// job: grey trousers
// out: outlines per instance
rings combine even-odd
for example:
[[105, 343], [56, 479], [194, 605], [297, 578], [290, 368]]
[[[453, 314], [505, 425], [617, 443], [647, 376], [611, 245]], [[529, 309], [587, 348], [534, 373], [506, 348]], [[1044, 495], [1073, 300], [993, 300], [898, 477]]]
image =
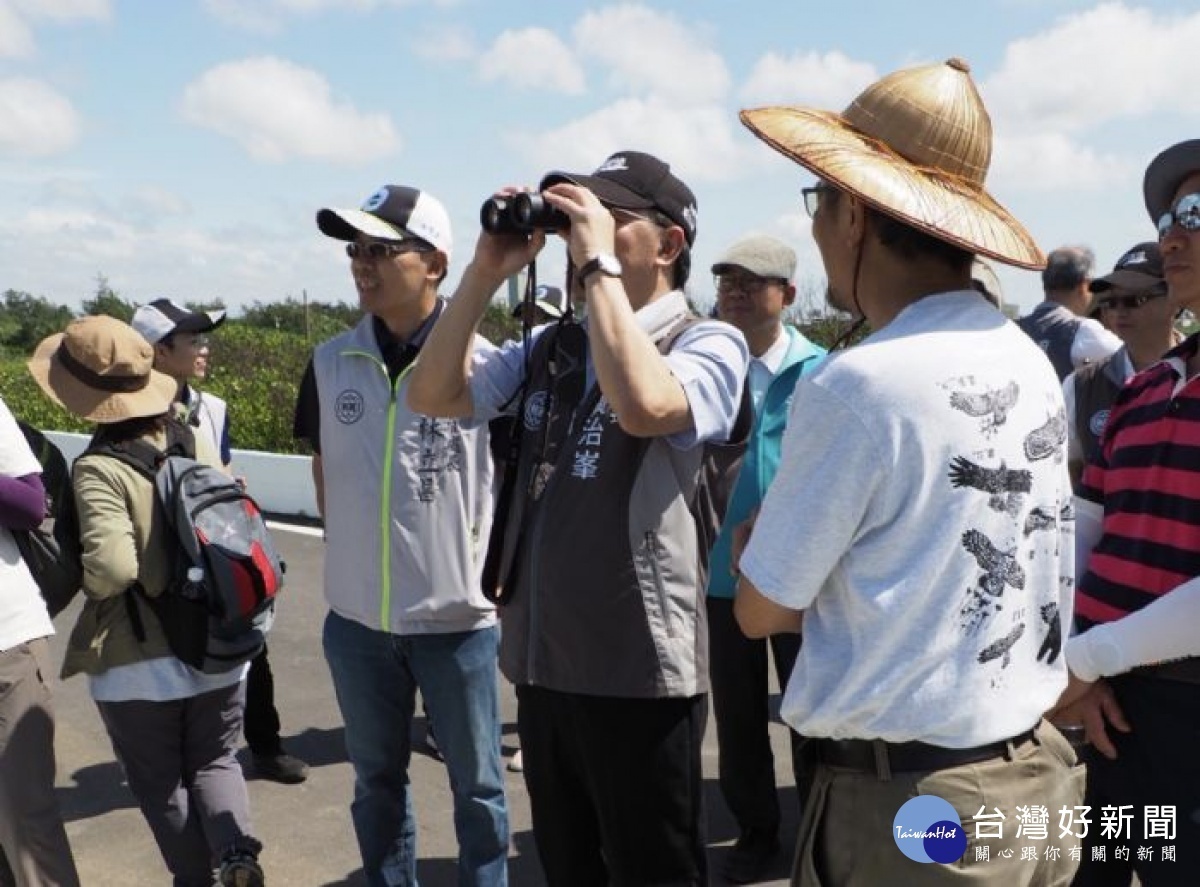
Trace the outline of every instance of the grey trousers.
[[235, 755], [241, 731], [244, 701], [244, 681], [234, 685], [185, 699], [162, 702], [143, 701], [97, 702], [97, 706], [130, 786], [177, 887], [211, 887], [212, 873], [222, 854], [243, 843], [251, 833], [248, 795], [242, 772]]
[[7, 868], [0, 859], [0, 884], [35, 885], [79, 885], [79, 880], [55, 794], [54, 720], [49, 679], [52, 673], [48, 645], [43, 637], [0, 652], [0, 848], [7, 859]]

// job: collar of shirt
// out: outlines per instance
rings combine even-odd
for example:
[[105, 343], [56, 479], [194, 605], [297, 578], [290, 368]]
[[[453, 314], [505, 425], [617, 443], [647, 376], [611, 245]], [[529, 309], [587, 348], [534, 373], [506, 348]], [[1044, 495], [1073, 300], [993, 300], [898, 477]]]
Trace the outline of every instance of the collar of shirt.
[[772, 377], [778, 373], [790, 347], [790, 338], [786, 330], [781, 328], [776, 339], [768, 349], [760, 356], [751, 358], [751, 366], [761, 365]]
[[378, 316], [372, 316], [372, 326], [378, 348], [388, 370], [389, 375], [393, 380], [411, 364], [415, 358], [444, 307], [444, 301], [439, 297], [431, 313], [405, 342], [396, 337]]

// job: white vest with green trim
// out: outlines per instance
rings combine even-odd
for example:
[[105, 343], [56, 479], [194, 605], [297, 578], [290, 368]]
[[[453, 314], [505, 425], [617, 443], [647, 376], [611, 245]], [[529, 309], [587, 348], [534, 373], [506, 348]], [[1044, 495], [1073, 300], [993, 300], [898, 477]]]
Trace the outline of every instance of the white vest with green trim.
[[480, 575], [492, 517], [492, 465], [489, 454], [487, 426], [451, 419], [437, 419], [413, 413], [406, 404], [407, 371], [392, 386], [368, 316], [353, 329], [317, 347], [313, 359], [320, 404], [320, 433], [326, 533], [325, 592], [330, 607], [340, 615], [369, 627], [404, 635], [437, 634], [477, 629], [495, 624], [495, 608], [481, 593]]

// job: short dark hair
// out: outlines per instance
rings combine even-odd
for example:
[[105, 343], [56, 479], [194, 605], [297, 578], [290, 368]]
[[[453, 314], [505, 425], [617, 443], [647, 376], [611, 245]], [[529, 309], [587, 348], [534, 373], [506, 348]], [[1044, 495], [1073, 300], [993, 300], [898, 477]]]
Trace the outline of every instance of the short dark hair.
[[[929, 258], [942, 262], [957, 271], [968, 271], [975, 255], [960, 247], [939, 239], [872, 207], [864, 202], [864, 206], [882, 244], [907, 259]], [[819, 196], [823, 206], [837, 206], [844, 191], [834, 185], [822, 189]]]
[[881, 244], [908, 260], [927, 258], [948, 266], [956, 271], [968, 271], [975, 256], [966, 249], [931, 235], [899, 220], [868, 207], [868, 216], [872, 221]]
[[1047, 264], [1041, 274], [1044, 291], [1049, 292], [1075, 289], [1090, 278], [1095, 264], [1095, 256], [1092, 250], [1085, 246], [1068, 246], [1056, 249], [1050, 252], [1047, 258]]
[[682, 249], [675, 261], [672, 268], [672, 286], [676, 289], [683, 289], [690, 276], [692, 261], [691, 249], [685, 241]]

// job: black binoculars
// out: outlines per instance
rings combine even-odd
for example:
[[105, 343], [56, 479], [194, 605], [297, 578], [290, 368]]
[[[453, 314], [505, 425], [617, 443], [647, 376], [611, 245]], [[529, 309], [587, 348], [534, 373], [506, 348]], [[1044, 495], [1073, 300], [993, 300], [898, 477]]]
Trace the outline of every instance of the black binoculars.
[[547, 202], [541, 193], [523, 192], [509, 197], [493, 197], [484, 202], [480, 211], [480, 220], [483, 230], [491, 234], [528, 234], [535, 230], [543, 230], [554, 232], [568, 230], [571, 222], [567, 215]]

